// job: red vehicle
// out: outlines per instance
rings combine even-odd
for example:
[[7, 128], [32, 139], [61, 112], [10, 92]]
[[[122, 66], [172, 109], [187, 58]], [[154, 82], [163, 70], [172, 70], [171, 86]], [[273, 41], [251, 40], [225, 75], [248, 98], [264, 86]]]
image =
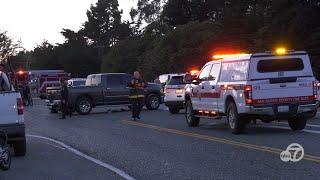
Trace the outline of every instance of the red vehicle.
[[20, 70], [22, 71], [17, 71], [17, 84], [20, 85], [24, 85], [22, 84], [28, 83], [30, 86], [33, 94], [39, 95], [41, 97], [45, 96], [47, 87], [53, 87], [60, 86], [60, 81], [62, 80], [66, 81], [70, 79], [71, 79], [71, 74], [67, 73], [62, 70], [41, 70], [29, 71], [29, 72]]

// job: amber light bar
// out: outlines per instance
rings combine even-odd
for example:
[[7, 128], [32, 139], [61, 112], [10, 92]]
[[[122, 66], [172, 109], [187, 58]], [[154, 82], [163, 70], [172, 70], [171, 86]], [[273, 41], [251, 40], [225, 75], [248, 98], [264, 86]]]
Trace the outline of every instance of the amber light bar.
[[239, 58], [243, 57], [250, 56], [250, 54], [244, 53], [240, 53], [238, 54], [218, 54], [213, 56], [213, 59], [218, 59], [233, 58]]

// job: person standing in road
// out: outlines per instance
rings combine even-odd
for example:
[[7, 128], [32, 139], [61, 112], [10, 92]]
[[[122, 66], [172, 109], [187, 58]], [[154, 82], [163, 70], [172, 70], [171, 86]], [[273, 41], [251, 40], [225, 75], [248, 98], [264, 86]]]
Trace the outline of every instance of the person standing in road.
[[64, 80], [61, 80], [61, 105], [62, 115], [61, 119], [66, 119], [66, 116], [68, 112], [68, 103], [69, 97], [68, 93], [69, 95], [67, 84]]
[[31, 91], [29, 86], [27, 82], [26, 82], [24, 86], [23, 87], [23, 96], [24, 100], [28, 103], [28, 106], [32, 106], [31, 98], [30, 95]]
[[132, 108], [131, 106], [132, 112], [132, 120], [140, 120], [140, 114], [143, 106], [144, 98], [144, 92], [145, 84], [143, 80], [142, 79], [141, 74], [137, 71], [134, 72], [134, 76], [133, 78], [129, 84], [129, 87], [131, 87], [130, 94], [130, 99], [132, 103]]

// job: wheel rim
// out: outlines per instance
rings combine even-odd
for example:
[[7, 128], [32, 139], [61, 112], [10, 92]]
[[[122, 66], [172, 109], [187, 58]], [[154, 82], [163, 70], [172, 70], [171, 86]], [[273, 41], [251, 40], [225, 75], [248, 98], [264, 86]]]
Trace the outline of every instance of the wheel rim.
[[158, 98], [156, 97], [152, 97], [150, 100], [150, 106], [155, 109], [158, 107], [160, 103], [159, 102]]
[[3, 165], [7, 166], [9, 162], [9, 153], [10, 152], [6, 151], [2, 153], [4, 154], [1, 155], [1, 160], [2, 158]]
[[228, 121], [231, 129], [234, 129], [235, 127], [236, 118], [235, 120], [235, 114], [232, 109], [231, 111], [230, 109], [228, 116]]
[[89, 101], [85, 100], [81, 101], [80, 100], [79, 107], [80, 111], [84, 113], [86, 113], [90, 111], [91, 105]]

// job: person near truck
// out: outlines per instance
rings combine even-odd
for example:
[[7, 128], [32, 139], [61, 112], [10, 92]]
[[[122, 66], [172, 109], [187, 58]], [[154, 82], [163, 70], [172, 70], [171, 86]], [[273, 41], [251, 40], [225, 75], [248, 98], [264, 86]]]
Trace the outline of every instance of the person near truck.
[[135, 73], [134, 71], [134, 76], [130, 83], [129, 82], [129, 87], [131, 87], [130, 94], [130, 96], [129, 97], [132, 103], [131, 109], [132, 111], [132, 120], [140, 120], [140, 114], [143, 106], [144, 98], [144, 93], [145, 83], [142, 78], [140, 72], [136, 71]]
[[30, 98], [31, 91], [29, 86], [27, 82], [26, 82], [23, 87], [23, 96], [24, 100], [28, 102], [28, 105], [31, 105], [31, 96]]
[[68, 114], [68, 106], [69, 96], [68, 87], [66, 81], [62, 80], [61, 81], [61, 107], [62, 115], [61, 119], [66, 119], [66, 115]]

